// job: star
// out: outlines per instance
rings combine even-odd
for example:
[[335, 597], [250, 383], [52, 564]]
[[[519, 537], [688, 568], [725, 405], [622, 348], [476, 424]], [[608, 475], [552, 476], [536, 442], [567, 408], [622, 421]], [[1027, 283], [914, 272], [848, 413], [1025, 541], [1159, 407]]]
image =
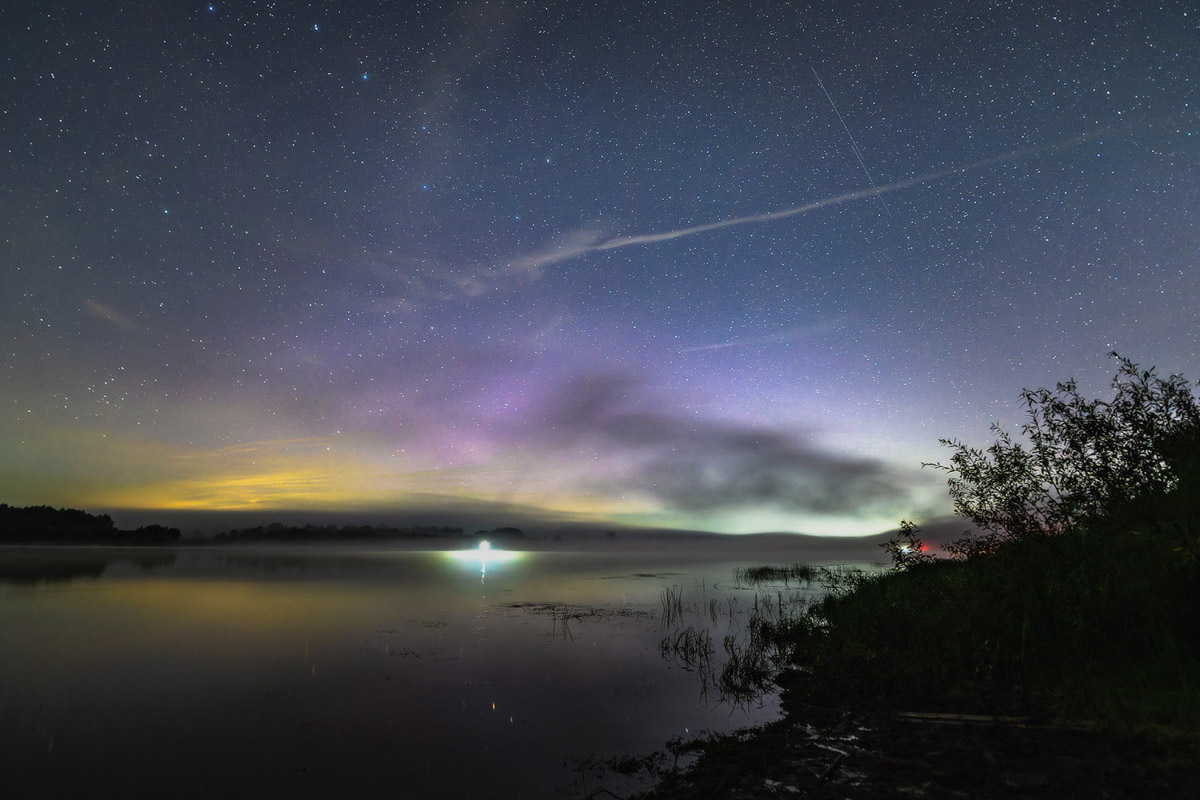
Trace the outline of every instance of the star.
[[734, 532], [785, 530], [862, 535], [950, 512], [941, 481], [918, 465], [941, 460], [940, 436], [988, 445], [990, 423], [1018, 420], [1020, 391], [1073, 377], [1103, 394], [1114, 349], [1144, 364], [1200, 378], [1200, 245], [1196, 79], [1185, 34], [1195, 23], [1178, 5], [1011, 9], [936, 2], [938, 25], [916, 35], [912, 15], [891, 7], [856, 22], [829, 8], [802, 15], [780, 3], [754, 15], [686, 13], [678, 3], [630, 12], [606, 4], [518, 5], [377, 4], [345, 0], [330, 36], [297, 48], [296, 33], [325, 33], [324, 22], [286, 4], [229, 6], [216, 29], [161, 14], [132, 27], [94, 3], [65, 18], [29, 16], [1, 98], [12, 124], [5, 165], [0, 260], [8, 270], [0, 302], [0, 470], [0, 502], [78, 506], [359, 508], [487, 501], [550, 516]]

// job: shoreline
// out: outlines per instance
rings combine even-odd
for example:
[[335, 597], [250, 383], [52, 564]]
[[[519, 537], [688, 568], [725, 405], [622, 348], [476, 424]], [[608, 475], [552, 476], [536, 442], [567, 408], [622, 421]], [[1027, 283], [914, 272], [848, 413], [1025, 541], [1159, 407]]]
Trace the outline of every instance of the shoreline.
[[1081, 724], [1071, 725], [1023, 718], [949, 714], [815, 704], [805, 701], [796, 685], [782, 689], [783, 718], [763, 726], [698, 742], [698, 758], [686, 769], [662, 776], [658, 783], [628, 800], [691, 800], [714, 797], [743, 798], [802, 797], [857, 800], [873, 798], [978, 798], [1047, 797], [1087, 800], [1103, 797], [1191, 798], [1200, 784], [1200, 738], [1195, 731], [1121, 733]]

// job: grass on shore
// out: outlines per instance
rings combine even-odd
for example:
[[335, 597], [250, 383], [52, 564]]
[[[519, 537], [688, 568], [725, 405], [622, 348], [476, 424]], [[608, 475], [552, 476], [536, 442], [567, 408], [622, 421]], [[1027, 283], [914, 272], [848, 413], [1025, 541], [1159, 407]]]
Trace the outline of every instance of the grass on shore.
[[[1162, 752], [1191, 754], [1200, 749], [1200, 398], [1179, 374], [1164, 379], [1113, 352], [1119, 362], [1112, 401], [1083, 398], [1074, 380], [1021, 393], [1027, 419], [1016, 438], [995, 424], [996, 442], [985, 450], [942, 439], [953, 452], [948, 464], [927, 465], [945, 471], [956, 513], [973, 522], [978, 532], [948, 544], [949, 561], [931, 558], [908, 521], [886, 546], [895, 568], [881, 573], [817, 572], [829, 593], [805, 612], [757, 622], [762, 649], [793, 668], [784, 708], [821, 703], [878, 717], [896, 709], [1020, 716], [1063, 725], [1034, 726], [1046, 730], [1084, 729], [1107, 741], [1128, 743], [1136, 737], [1169, 744]], [[1194, 790], [1195, 759], [1172, 763], [1173, 754], [1144, 776], [1179, 786]], [[968, 760], [984, 748], [948, 741], [931, 749], [952, 749], [956, 760]], [[1044, 773], [1059, 773], [1059, 766], [1042, 763]], [[896, 741], [902, 752], [908, 732], [900, 732]], [[768, 568], [744, 574], [769, 576]], [[756, 747], [770, 739], [754, 736]]]
[[842, 577], [829, 595], [804, 615], [774, 623], [769, 633], [805, 675], [805, 694], [898, 707], [995, 713], [1023, 713], [1092, 720], [1106, 726], [1141, 728], [1158, 725], [1195, 729], [1200, 716], [1200, 564], [1182, 555], [1170, 537], [1145, 533], [1093, 536], [1078, 532], [1006, 545], [987, 555], [919, 564], [909, 569]]
[[[1192, 797], [1200, 747], [1200, 565], [1168, 531], [1088, 536], [1082, 532], [1009, 544], [965, 560], [941, 560], [875, 573], [825, 569], [813, 572], [830, 594], [798, 614], [751, 617], [756, 649], [789, 668], [776, 679], [786, 683], [784, 719], [756, 731], [694, 743], [700, 759], [690, 770], [661, 775], [659, 785], [639, 797], [674, 800], [762, 791], [765, 781], [813, 795], [854, 797], [901, 796], [900, 787], [939, 787], [931, 796], [993, 796], [998, 786], [1075, 799], [1115, 790], [1118, 797], [1144, 792], [1163, 797]], [[930, 725], [893, 712], [904, 710], [1013, 715], [1014, 724]]]

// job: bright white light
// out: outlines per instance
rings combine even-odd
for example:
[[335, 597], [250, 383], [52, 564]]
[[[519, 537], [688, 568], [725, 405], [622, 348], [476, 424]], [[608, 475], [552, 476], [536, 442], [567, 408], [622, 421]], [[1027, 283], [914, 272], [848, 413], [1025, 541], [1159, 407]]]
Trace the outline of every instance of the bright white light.
[[447, 554], [453, 559], [465, 565], [480, 567], [491, 564], [503, 563], [513, 561], [519, 558], [521, 554], [519, 551], [512, 551], [495, 548], [487, 541], [480, 541], [476, 548], [452, 551]]

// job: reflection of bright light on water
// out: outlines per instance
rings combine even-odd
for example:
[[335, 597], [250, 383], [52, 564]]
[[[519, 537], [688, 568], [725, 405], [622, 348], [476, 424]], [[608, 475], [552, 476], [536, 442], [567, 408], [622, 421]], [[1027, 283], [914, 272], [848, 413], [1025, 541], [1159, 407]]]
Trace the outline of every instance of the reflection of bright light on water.
[[501, 564], [517, 560], [521, 556], [521, 552], [495, 549], [487, 540], [480, 542], [477, 548], [473, 549], [453, 551], [448, 552], [450, 558], [465, 566], [472, 567], [478, 566], [482, 580], [485, 576], [489, 565]]
[[488, 541], [481, 541], [476, 549], [449, 551], [448, 555], [458, 562], [470, 565], [504, 563], [518, 559], [522, 553], [515, 551], [496, 549]]

